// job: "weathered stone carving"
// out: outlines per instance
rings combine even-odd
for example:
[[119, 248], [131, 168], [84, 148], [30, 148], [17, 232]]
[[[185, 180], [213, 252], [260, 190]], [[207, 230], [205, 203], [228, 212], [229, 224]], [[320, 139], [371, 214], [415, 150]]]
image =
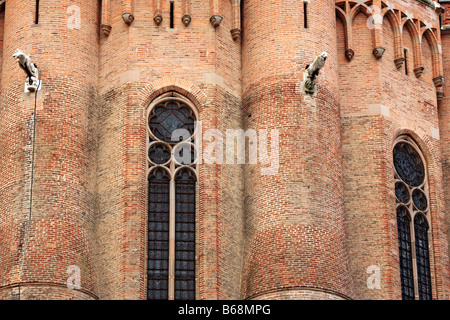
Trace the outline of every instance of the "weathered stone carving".
[[27, 76], [25, 87], [25, 91], [30, 92], [34, 92], [38, 90], [39, 82], [39, 72], [36, 65], [32, 63], [29, 57], [21, 50], [17, 49], [15, 53], [14, 52], [13, 57], [18, 61], [20, 68], [24, 70]]
[[322, 54], [318, 56], [312, 64], [308, 66], [307, 67], [304, 73], [304, 77], [303, 86], [304, 92], [308, 94], [314, 94], [316, 91], [316, 79], [324, 65], [328, 56], [328, 52], [323, 52]]
[[185, 14], [184, 16], [183, 14], [182, 21], [186, 28], [187, 27], [188, 27], [191, 21], [191, 15], [187, 14]]
[[158, 14], [155, 14], [154, 19], [153, 19], [157, 26], [159, 26], [161, 23], [163, 19], [162, 15], [160, 13], [156, 13]]
[[445, 78], [442, 76], [438, 76], [434, 78], [433, 77], [433, 81], [436, 87], [441, 87], [443, 86], [445, 82]]
[[443, 99], [444, 101], [445, 93], [443, 92], [438, 91], [437, 94], [437, 101], [439, 104], [442, 103]]
[[236, 40], [240, 41], [241, 37], [241, 29], [232, 29], [231, 31], [232, 39], [236, 41]]
[[422, 75], [424, 71], [424, 67], [419, 67], [415, 69], [414, 68], [414, 73], [417, 78], [418, 78]]
[[110, 25], [102, 24], [101, 27], [101, 33], [105, 35], [105, 36], [109, 36], [110, 32], [111, 32], [112, 28]]
[[373, 50], [373, 54], [377, 60], [381, 59], [385, 51], [385, 48], [381, 47], [375, 47]]
[[134, 20], [134, 15], [130, 13], [126, 13], [122, 14], [122, 17], [124, 21], [127, 25], [131, 25], [131, 24]]
[[350, 62], [353, 58], [355, 54], [354, 50], [352, 49], [346, 49], [345, 54], [346, 59]]
[[214, 28], [217, 28], [220, 24], [223, 19], [223, 17], [219, 15], [213, 15], [212, 17], [211, 15], [210, 21]]

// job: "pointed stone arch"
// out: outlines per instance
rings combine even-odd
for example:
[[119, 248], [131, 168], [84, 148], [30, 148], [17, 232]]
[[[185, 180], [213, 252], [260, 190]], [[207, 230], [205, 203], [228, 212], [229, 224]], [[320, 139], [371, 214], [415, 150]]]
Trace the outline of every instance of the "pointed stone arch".
[[401, 22], [398, 17], [395, 11], [391, 9], [385, 9], [382, 14], [389, 22], [392, 28], [394, 35], [394, 60], [396, 68], [400, 69], [405, 61], [402, 50], [403, 46], [403, 42], [402, 27]]
[[404, 31], [405, 27], [410, 33], [413, 47], [412, 49], [413, 53], [413, 67], [416, 77], [420, 77], [423, 72], [421, 42], [421, 38], [420, 33], [417, 27], [415, 22], [409, 18], [405, 18], [402, 22], [402, 36], [406, 35]]
[[438, 39], [432, 29], [428, 28], [423, 28], [420, 34], [422, 39], [426, 39], [431, 48], [432, 54], [432, 62], [433, 68], [432, 72], [433, 76], [433, 81], [436, 87], [442, 87], [445, 81], [443, 75], [443, 69], [441, 49]]

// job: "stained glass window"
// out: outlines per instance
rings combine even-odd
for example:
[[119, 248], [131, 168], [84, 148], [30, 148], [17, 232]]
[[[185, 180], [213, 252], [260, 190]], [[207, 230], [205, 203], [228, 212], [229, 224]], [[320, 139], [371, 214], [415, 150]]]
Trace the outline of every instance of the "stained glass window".
[[[148, 299], [157, 300], [168, 299], [195, 300], [195, 250], [196, 206], [196, 185], [197, 181], [195, 159], [195, 148], [193, 139], [195, 119], [194, 111], [183, 99], [166, 95], [160, 102], [151, 105], [148, 115], [148, 146], [147, 150], [149, 175], [148, 180], [148, 230]], [[185, 129], [188, 135], [183, 134], [174, 140], [172, 136], [176, 129]]]
[[432, 300], [432, 290], [430, 268], [428, 233], [429, 229], [428, 218], [429, 212], [428, 195], [428, 186], [426, 175], [425, 164], [418, 148], [414, 141], [406, 136], [402, 136], [394, 147], [395, 191], [397, 206], [397, 223], [402, 300]]

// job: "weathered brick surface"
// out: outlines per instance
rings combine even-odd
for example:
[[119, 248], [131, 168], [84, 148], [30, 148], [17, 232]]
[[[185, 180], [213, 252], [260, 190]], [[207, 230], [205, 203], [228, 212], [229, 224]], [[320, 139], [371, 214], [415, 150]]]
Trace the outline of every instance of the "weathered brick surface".
[[[202, 164], [198, 166], [196, 252], [197, 299], [401, 299], [392, 155], [393, 141], [401, 134], [409, 134], [419, 146], [427, 162], [431, 222], [430, 245], [434, 299], [448, 299], [450, 293], [448, 252], [450, 217], [444, 208], [450, 206], [450, 137], [448, 96], [438, 105], [436, 91], [448, 93], [448, 86], [436, 89], [432, 78], [449, 75], [450, 35], [439, 32], [439, 15], [435, 10], [416, 0], [393, 0], [383, 4], [395, 9], [383, 13], [381, 29], [371, 30], [367, 8], [353, 1], [351, 39], [345, 37], [346, 25], [336, 14], [336, 5], [345, 12], [345, 1], [308, 0], [308, 28], [304, 28], [303, 2], [298, 0], [273, 1], [263, 0], [223, 0], [174, 0], [174, 28], [169, 27], [169, 1], [40, 0], [39, 25], [33, 25], [35, 0], [6, 0], [0, 14], [0, 299], [15, 299], [29, 214], [34, 96], [22, 94], [25, 76], [11, 56], [17, 47], [26, 52], [42, 71], [43, 87], [37, 98], [36, 149], [32, 220], [21, 285], [23, 299], [146, 299], [147, 242], [146, 109], [158, 96], [172, 91], [183, 95], [193, 103], [204, 130], [257, 129], [280, 130], [280, 167], [276, 176], [261, 175], [262, 165]], [[301, 91], [304, 69], [324, 50], [330, 55], [318, 78], [318, 92], [312, 98]], [[69, 290], [66, 285], [69, 265], [81, 267], [81, 290]], [[366, 268], [376, 265], [381, 270], [381, 289], [368, 289]], [[70, 6], [80, 9], [80, 28], [68, 28], [73, 16]], [[403, 52], [407, 48], [407, 68], [397, 69], [394, 62]], [[125, 10], [131, 10], [135, 18], [129, 27], [121, 18]], [[231, 30], [238, 27], [242, 17], [242, 41], [232, 38]], [[216, 29], [211, 25], [210, 16], [219, 13], [224, 19]], [[372, 52], [375, 46], [386, 48], [382, 58], [377, 61]], [[344, 55], [350, 42], [355, 55], [349, 62]], [[180, 18], [187, 12], [193, 19], [186, 28]], [[157, 10], [164, 18], [158, 27], [153, 19]], [[443, 25], [449, 24], [450, 6], [443, 16]], [[101, 24], [112, 27], [108, 36], [102, 32]], [[418, 79], [413, 71], [420, 66], [425, 69]], [[203, 140], [203, 149], [212, 142]]]
[[[336, 295], [354, 298], [353, 286], [349, 271], [345, 243], [341, 157], [340, 129], [335, 16], [333, 1], [310, 2], [309, 7], [310, 13], [308, 30], [301, 27], [303, 13], [296, 1], [284, 1], [282, 6], [275, 1], [244, 1], [243, 84], [243, 107], [248, 116], [245, 127], [260, 129], [278, 129], [280, 133], [280, 166], [278, 174], [273, 176], [261, 176], [260, 167], [248, 167], [246, 171], [246, 253], [243, 274], [243, 297], [259, 296], [271, 291], [298, 287], [327, 288]], [[307, 97], [300, 89], [303, 71], [323, 51], [330, 53], [326, 65], [321, 72], [317, 96]], [[298, 23], [285, 23], [288, 16]], [[319, 37], [321, 45], [317, 45]]]
[[[401, 299], [401, 294], [394, 189], [394, 176], [392, 154], [394, 140], [402, 133], [410, 135], [420, 147], [426, 160], [429, 180], [432, 231], [429, 235], [432, 239], [430, 244], [433, 278], [433, 298], [438, 299], [449, 299], [448, 252], [444, 217], [445, 212], [440, 149], [438, 107], [436, 96], [436, 88], [432, 82], [434, 65], [432, 57], [432, 44], [426, 36], [422, 37], [421, 54], [422, 66], [426, 69], [419, 79], [414, 75], [414, 34], [405, 26], [403, 30], [403, 47], [408, 49], [407, 60], [408, 76], [404, 67], [397, 69], [394, 62], [395, 57], [394, 30], [386, 14], [384, 17], [382, 30], [384, 37], [383, 45], [386, 50], [382, 58], [377, 61], [371, 52], [375, 46], [371, 31], [367, 27], [367, 16], [361, 12], [353, 20], [353, 41], [355, 45], [355, 57], [349, 62], [345, 59], [344, 30], [342, 22], [338, 20], [339, 80], [341, 99], [342, 135], [346, 231], [351, 268], [358, 299]], [[395, 8], [412, 14], [416, 18], [427, 20], [434, 26], [438, 26], [437, 15], [433, 15], [432, 10], [415, 1], [394, 1]], [[368, 278], [367, 269], [371, 266], [379, 266], [381, 273], [381, 290], [372, 290], [368, 288], [366, 282]]]

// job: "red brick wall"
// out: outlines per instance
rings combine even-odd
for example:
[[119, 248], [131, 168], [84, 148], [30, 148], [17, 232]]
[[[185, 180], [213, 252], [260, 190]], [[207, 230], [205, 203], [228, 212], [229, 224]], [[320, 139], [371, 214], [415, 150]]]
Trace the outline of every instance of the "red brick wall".
[[[31, 177], [31, 146], [34, 100], [34, 95], [23, 96], [25, 74], [11, 56], [17, 47], [28, 53], [41, 71], [43, 80], [42, 90], [39, 94], [37, 104], [35, 174], [34, 178], [32, 219], [22, 278], [23, 298], [27, 300], [27, 283], [38, 284], [42, 289], [47, 285], [65, 286], [68, 277], [67, 268], [74, 264], [81, 268], [82, 291], [95, 295], [91, 253], [93, 241], [94, 198], [94, 152], [91, 125], [92, 108], [98, 81], [98, 19], [99, 7], [97, 1], [79, 0], [70, 3], [79, 6], [82, 16], [80, 29], [68, 29], [67, 5], [55, 0], [40, 1], [40, 25], [33, 25], [34, 1], [23, 1], [9, 0], [6, 4], [3, 56], [2, 96], [0, 133], [3, 152], [0, 157], [2, 164], [0, 192], [2, 198], [0, 203], [2, 239], [0, 253], [2, 257], [1, 286], [16, 286], [19, 279], [19, 270], [25, 243], [27, 219], [29, 210], [29, 185]], [[73, 296], [81, 296], [72, 290]]]
[[[351, 62], [346, 60], [344, 54], [343, 35], [344, 29], [342, 23], [338, 20], [339, 84], [341, 97], [342, 139], [346, 228], [351, 269], [358, 299], [401, 299], [397, 233], [396, 221], [392, 151], [395, 138], [402, 133], [407, 133], [419, 144], [426, 159], [429, 178], [432, 232], [430, 232], [433, 270], [433, 298], [438, 299], [448, 299], [448, 253], [444, 217], [443, 187], [440, 154], [438, 107], [436, 97], [436, 89], [432, 81], [433, 75], [433, 65], [431, 53], [431, 47], [426, 38], [422, 36], [422, 66], [426, 69], [420, 78], [416, 78], [414, 71], [414, 48], [412, 34], [405, 26], [403, 30], [403, 47], [410, 49], [408, 53], [408, 76], [403, 67], [399, 69], [395, 68], [394, 31], [386, 15], [383, 20], [383, 45], [386, 50], [382, 58], [377, 61], [372, 54], [374, 44], [371, 30], [367, 28], [367, 16], [360, 12], [353, 21], [353, 36], [355, 56]], [[410, 12], [414, 18], [428, 21], [434, 27], [438, 27], [438, 15], [431, 9], [415, 1], [394, 1], [395, 9]], [[371, 266], [380, 267], [381, 277], [381, 289], [370, 289], [366, 286], [369, 275], [366, 269]]]
[[[334, 1], [311, 1], [309, 5], [309, 29], [303, 29], [303, 5], [298, 1], [285, 1], [281, 4], [277, 2], [250, 0], [244, 2], [243, 73], [243, 96], [246, 115], [246, 128], [265, 129], [277, 129], [280, 133], [280, 170], [275, 176], [261, 176], [261, 166], [248, 166], [246, 170], [246, 251], [243, 275], [242, 297], [258, 299], [270, 293], [272, 298], [284, 298], [287, 290], [299, 300], [303, 296], [298, 289], [311, 290], [310, 297], [320, 298], [324, 289], [336, 297], [354, 298], [353, 287], [349, 272], [343, 224], [343, 193], [341, 159], [340, 129], [335, 16]], [[330, 55], [318, 78], [318, 91], [316, 96], [310, 97], [300, 91], [304, 69], [324, 50]]]
[[[394, 66], [395, 31], [385, 16], [381, 36], [374, 36], [362, 11], [354, 16], [352, 30], [355, 55], [350, 62], [345, 59], [344, 25], [336, 17], [335, 0], [309, 1], [308, 9], [309, 29], [303, 29], [303, 6], [300, 0], [273, 1], [248, 0], [244, 2], [242, 43], [232, 39], [233, 17], [232, 0], [190, 1], [191, 25], [182, 25], [182, 0], [175, 1], [174, 29], [169, 29], [169, 2], [161, 0], [163, 23], [158, 27], [153, 20], [156, 1], [134, 0], [132, 8], [135, 19], [129, 27], [122, 19], [123, 2], [110, 0], [110, 35], [100, 33], [101, 0], [40, 0], [40, 25], [33, 25], [35, 0], [8, 0], [0, 16], [0, 299], [14, 299], [27, 229], [34, 97], [23, 93], [25, 75], [11, 56], [17, 47], [25, 51], [42, 71], [43, 89], [38, 95], [34, 198], [30, 235], [22, 280], [22, 299], [145, 299], [147, 258], [146, 107], [161, 94], [174, 91], [187, 97], [195, 105], [204, 131], [211, 129], [269, 129], [280, 130], [280, 169], [275, 176], [262, 176], [263, 165], [200, 164], [197, 192], [197, 299], [401, 299], [392, 156], [393, 141], [400, 134], [409, 134], [418, 144], [426, 158], [429, 177], [432, 228], [431, 237], [433, 292], [435, 299], [449, 299], [448, 229], [450, 219], [443, 199], [450, 200], [448, 99], [438, 107], [433, 78], [442, 72], [434, 59], [436, 44], [422, 36], [421, 65], [426, 69], [419, 79], [414, 74], [414, 34], [403, 28], [403, 46], [410, 49], [408, 77]], [[413, 23], [429, 23], [438, 31], [438, 14], [416, 0], [392, 0], [395, 9], [413, 14]], [[318, 93], [311, 98], [301, 91], [304, 69], [324, 50], [330, 55], [318, 78]], [[80, 266], [82, 289], [70, 291], [66, 285], [68, 266]], [[381, 272], [381, 290], [367, 288], [367, 267], [377, 265]], [[69, 5], [80, 7], [80, 29], [68, 29]], [[447, 34], [442, 39], [445, 75], [449, 72], [450, 43]], [[209, 20], [213, 13], [224, 16], [221, 25], [214, 29]], [[379, 61], [371, 52], [378, 43], [387, 49]], [[203, 141], [204, 149], [211, 142]]]
[[[99, 293], [104, 298], [119, 298], [144, 299], [146, 295], [147, 197], [145, 173], [146, 157], [146, 120], [143, 114], [150, 103], [161, 94], [173, 90], [188, 97], [196, 107], [204, 129], [218, 129], [224, 133], [226, 129], [241, 128], [240, 99], [240, 43], [231, 38], [231, 7], [229, 1], [219, 1], [218, 13], [225, 17], [220, 26], [214, 29], [209, 21], [212, 13], [205, 1], [191, 1], [192, 23], [186, 28], [181, 21], [181, 1], [175, 2], [174, 29], [169, 29], [169, 3], [163, 0], [162, 12], [163, 20], [159, 27], [153, 22], [154, 11], [147, 1], [134, 1], [135, 20], [129, 27], [121, 20], [122, 8], [120, 2], [113, 2], [111, 7], [112, 29], [109, 37], [101, 37], [100, 62], [98, 148], [98, 198], [97, 237], [99, 244], [95, 254], [99, 269]], [[242, 259], [243, 180], [240, 166], [212, 165], [202, 164], [199, 168], [198, 198], [197, 261], [197, 297], [201, 299], [238, 298]], [[210, 141], [204, 141], [205, 148]]]

